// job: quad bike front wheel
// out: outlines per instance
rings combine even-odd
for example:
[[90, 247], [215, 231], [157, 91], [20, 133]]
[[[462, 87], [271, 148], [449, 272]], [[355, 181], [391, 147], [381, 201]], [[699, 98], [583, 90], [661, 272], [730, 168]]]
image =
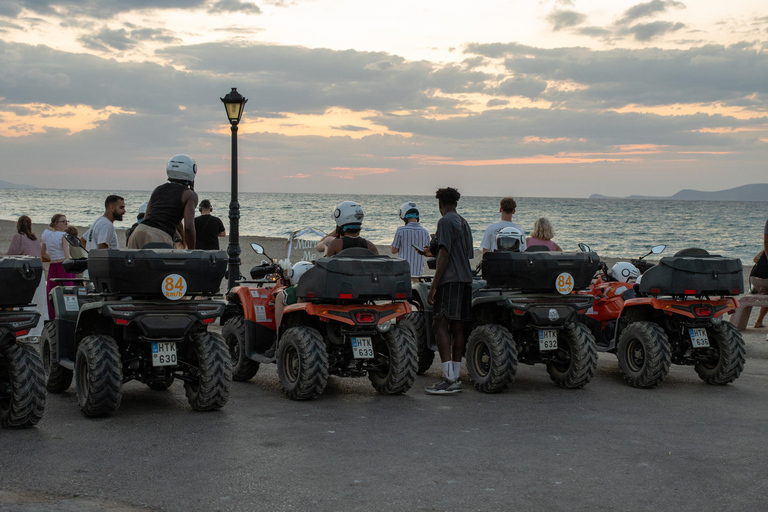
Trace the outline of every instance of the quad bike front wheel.
[[558, 387], [570, 389], [581, 388], [588, 384], [595, 375], [597, 367], [597, 349], [594, 337], [586, 326], [578, 322], [573, 322], [558, 332], [557, 341], [557, 350], [552, 353], [546, 363], [547, 370], [551, 379]]
[[418, 359], [417, 372], [420, 375], [429, 370], [435, 358], [435, 352], [429, 348], [427, 339], [426, 322], [424, 313], [420, 311], [414, 311], [405, 315], [403, 319], [397, 324], [410, 330], [416, 344], [416, 351]]
[[276, 357], [278, 377], [284, 392], [289, 398], [296, 400], [316, 399], [323, 391], [327, 383], [329, 373], [327, 352], [321, 335], [317, 330], [309, 327], [301, 326], [288, 329], [280, 340]]
[[699, 377], [706, 383], [716, 385], [724, 385], [735, 381], [740, 375], [744, 368], [746, 351], [744, 340], [736, 328], [727, 321], [707, 328], [707, 332], [710, 344], [710, 348], [703, 351], [709, 357], [705, 360], [699, 361], [695, 364], [694, 368]]
[[378, 369], [369, 371], [367, 376], [378, 393], [391, 395], [403, 394], [411, 388], [416, 378], [417, 368], [416, 343], [409, 329], [394, 325], [390, 331], [378, 334], [373, 340], [374, 361]]
[[116, 412], [121, 402], [122, 382], [122, 363], [119, 350], [116, 342], [112, 337], [104, 335], [91, 335], [82, 339], [77, 349], [75, 367], [75, 377], [79, 407], [87, 417], [96, 417], [110, 415]]
[[29, 345], [18, 343], [14, 341], [6, 342], [0, 349], [0, 426], [7, 428], [25, 428], [35, 426], [42, 417], [46, 400], [43, 368], [41, 360], [35, 348]]
[[245, 353], [245, 319], [241, 316], [235, 316], [226, 321], [222, 330], [222, 334], [229, 350], [232, 362], [232, 372], [233, 380], [238, 381], [247, 381], [254, 377], [258, 371], [260, 366], [258, 362], [249, 359]]
[[494, 393], [501, 392], [512, 384], [516, 376], [517, 364], [517, 349], [512, 334], [505, 327], [494, 324], [486, 324], [475, 327], [469, 337], [466, 349], [466, 365], [469, 376], [475, 387], [480, 391], [486, 393]]
[[215, 333], [207, 332], [201, 332], [192, 336], [190, 353], [188, 362], [192, 368], [190, 372], [192, 379], [184, 381], [185, 392], [189, 403], [193, 410], [200, 411], [220, 410], [227, 402], [229, 397], [232, 379], [231, 361], [229, 352], [223, 337]]
[[671, 349], [667, 336], [661, 327], [653, 322], [643, 321], [630, 323], [622, 332], [617, 347], [617, 356], [620, 369], [625, 379], [631, 386], [641, 388], [650, 388], [656, 386], [665, 380], [668, 376], [671, 363]]
[[58, 334], [55, 322], [50, 322], [45, 325], [40, 341], [45, 378], [45, 385], [48, 392], [55, 393], [63, 393], [70, 387], [73, 377], [73, 371], [63, 367], [59, 364], [58, 349]]

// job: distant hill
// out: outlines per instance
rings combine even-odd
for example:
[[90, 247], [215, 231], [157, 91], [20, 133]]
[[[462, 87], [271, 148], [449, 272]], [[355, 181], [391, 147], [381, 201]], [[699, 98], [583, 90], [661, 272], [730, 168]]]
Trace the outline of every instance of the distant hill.
[[718, 201], [768, 201], [768, 184], [751, 184], [720, 191], [714, 191], [710, 192], [687, 189], [682, 190], [671, 196], [663, 197], [633, 195], [622, 198], [594, 194], [589, 196], [590, 199], [637, 199], [660, 200], [695, 200]]
[[10, 182], [0, 180], [0, 189], [31, 189], [38, 188], [30, 185], [17, 184]]

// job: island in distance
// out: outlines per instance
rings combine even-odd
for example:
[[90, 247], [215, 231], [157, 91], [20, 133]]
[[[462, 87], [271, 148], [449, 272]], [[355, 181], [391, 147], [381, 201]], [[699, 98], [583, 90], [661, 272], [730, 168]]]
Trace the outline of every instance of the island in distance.
[[671, 196], [663, 197], [632, 195], [623, 198], [596, 194], [589, 195], [589, 199], [634, 199], [657, 200], [693, 200], [716, 201], [768, 201], [768, 184], [750, 184], [725, 190], [708, 192], [688, 189], [682, 190]]

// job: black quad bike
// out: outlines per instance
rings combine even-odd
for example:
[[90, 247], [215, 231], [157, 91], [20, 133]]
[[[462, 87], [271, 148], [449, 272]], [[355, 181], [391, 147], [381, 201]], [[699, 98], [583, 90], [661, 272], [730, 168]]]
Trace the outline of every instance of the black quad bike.
[[17, 341], [17, 337], [24, 336], [37, 325], [40, 315], [35, 311], [29, 309], [42, 274], [42, 262], [37, 258], [22, 256], [0, 256], [0, 426], [7, 428], [24, 428], [33, 426], [39, 422], [43, 414], [46, 398], [42, 365], [39, 355], [33, 346]]
[[[219, 410], [228, 400], [232, 377], [229, 353], [221, 335], [207, 331], [207, 327], [223, 314], [226, 303], [215, 299], [226, 269], [226, 255], [223, 251], [175, 250], [164, 244], [136, 250], [91, 250], [88, 259], [64, 261], [67, 272], [89, 271], [90, 282], [80, 279], [76, 286], [58, 286], [50, 292], [57, 317], [46, 324], [41, 342], [47, 390], [53, 393], [62, 393], [68, 389], [74, 376], [80, 410], [89, 417], [113, 414], [121, 404], [122, 384], [136, 379], [154, 390], [166, 390], [176, 379], [183, 380], [188, 402], [195, 411]], [[70, 239], [70, 243], [77, 245], [76, 239]]]

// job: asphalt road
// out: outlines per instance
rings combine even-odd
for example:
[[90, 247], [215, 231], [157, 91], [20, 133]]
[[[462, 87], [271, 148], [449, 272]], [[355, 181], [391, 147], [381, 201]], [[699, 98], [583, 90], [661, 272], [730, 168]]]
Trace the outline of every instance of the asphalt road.
[[669, 379], [658, 389], [636, 390], [623, 383], [614, 355], [601, 354], [598, 375], [584, 390], [562, 390], [552, 385], [543, 366], [521, 366], [514, 387], [503, 394], [487, 395], [474, 391], [464, 374], [464, 393], [450, 396], [429, 396], [422, 391], [438, 377], [438, 363], [403, 397], [378, 396], [366, 379], [331, 379], [323, 396], [311, 402], [294, 402], [282, 396], [274, 366], [264, 366], [250, 383], [234, 383], [229, 404], [220, 412], [198, 413], [189, 410], [181, 382], [160, 393], [134, 383], [126, 385], [120, 411], [111, 418], [92, 420], [80, 415], [73, 386], [65, 395], [49, 395], [45, 415], [37, 427], [23, 431], [0, 430], [0, 511], [106, 511], [163, 510], [173, 511], [434, 510], [766, 510], [768, 506], [768, 440], [768, 351], [763, 332], [748, 336], [748, 360], [743, 376], [732, 385], [717, 387], [704, 384], [690, 367], [673, 366]]

